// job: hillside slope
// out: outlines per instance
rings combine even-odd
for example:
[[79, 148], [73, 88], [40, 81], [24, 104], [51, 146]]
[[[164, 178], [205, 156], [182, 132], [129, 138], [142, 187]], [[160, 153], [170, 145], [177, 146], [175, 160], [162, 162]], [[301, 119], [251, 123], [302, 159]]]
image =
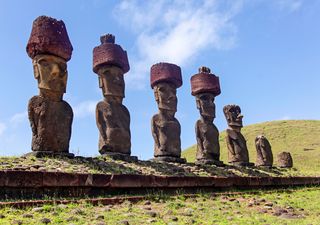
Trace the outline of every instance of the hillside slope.
[[[287, 120], [283, 121], [278, 121], [266, 122], [247, 126], [242, 129], [242, 132], [247, 141], [247, 145], [249, 150], [250, 160], [251, 162], [255, 162], [256, 158], [256, 152], [254, 142], [256, 136], [262, 134], [266, 136], [271, 144], [275, 162], [276, 164], [276, 155], [282, 151], [287, 151], [291, 152], [294, 162], [294, 167], [300, 171], [307, 174], [314, 174], [316, 171], [320, 176], [320, 121], [316, 120]], [[227, 163], [227, 149], [225, 139], [226, 132], [222, 131], [219, 138], [221, 149], [221, 160]], [[186, 157], [188, 161], [194, 161], [195, 157], [196, 145], [194, 145], [182, 152], [183, 157]]]

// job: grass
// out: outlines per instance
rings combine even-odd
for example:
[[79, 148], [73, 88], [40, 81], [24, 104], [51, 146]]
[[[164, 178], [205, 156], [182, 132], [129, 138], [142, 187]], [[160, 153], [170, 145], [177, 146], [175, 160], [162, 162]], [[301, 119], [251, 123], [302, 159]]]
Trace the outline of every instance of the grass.
[[298, 188], [284, 191], [280, 191], [260, 192], [254, 194], [244, 191], [240, 194], [232, 196], [228, 195], [220, 195], [200, 194], [196, 197], [192, 198], [186, 198], [182, 196], [171, 197], [167, 196], [159, 196], [156, 200], [144, 201], [134, 204], [128, 202], [118, 205], [110, 206], [94, 206], [90, 204], [47, 205], [42, 207], [30, 208], [23, 210], [19, 209], [7, 208], [0, 209], [0, 224], [43, 224], [44, 218], [49, 219], [51, 224], [89, 224], [93, 225], [112, 224], [183, 224], [289, 224], [318, 224], [320, 217], [320, 204], [314, 200], [319, 198], [320, 194], [320, 189], [316, 187], [311, 188]]
[[[262, 134], [267, 137], [272, 147], [275, 165], [276, 163], [276, 157], [279, 152], [288, 151], [292, 154], [294, 166], [301, 174], [310, 175], [320, 175], [320, 121], [314, 120], [286, 120], [284, 121], [277, 121], [267, 122], [246, 126], [242, 130], [242, 132], [247, 141], [248, 148], [251, 162], [255, 162], [256, 156], [256, 152], [254, 142], [256, 136]], [[226, 132], [224, 131], [220, 133], [219, 141], [221, 148], [221, 160], [227, 163], [227, 149], [225, 140]], [[195, 158], [196, 145], [194, 145], [182, 152], [182, 156], [186, 158], [188, 161], [193, 162]]]

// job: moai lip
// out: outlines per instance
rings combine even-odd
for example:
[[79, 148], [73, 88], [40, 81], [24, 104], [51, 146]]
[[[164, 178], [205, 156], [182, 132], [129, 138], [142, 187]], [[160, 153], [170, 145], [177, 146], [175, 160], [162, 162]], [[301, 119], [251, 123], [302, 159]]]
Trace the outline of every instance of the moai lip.
[[257, 153], [256, 166], [265, 167], [272, 167], [273, 163], [273, 156], [271, 146], [269, 142], [265, 136], [261, 135], [260, 135], [256, 137], [255, 142], [256, 149]]
[[218, 77], [211, 73], [209, 68], [205, 67], [199, 67], [199, 73], [192, 76], [191, 79], [191, 93], [196, 99], [196, 104], [198, 109], [200, 113], [201, 118], [196, 122], [195, 127], [197, 143], [196, 164], [213, 164], [219, 166], [224, 166], [223, 162], [219, 160], [220, 158], [219, 131], [213, 122], [215, 115], [215, 105], [214, 101], [216, 96], [217, 96], [221, 93], [219, 79]]
[[73, 111], [69, 104], [63, 100], [63, 95], [66, 91], [67, 79], [67, 61], [71, 59], [72, 52], [73, 48], [69, 39], [66, 28], [63, 21], [59, 21], [53, 18], [45, 16], [40, 16], [34, 21], [30, 37], [26, 49], [27, 53], [32, 59], [34, 71], [34, 76], [38, 82], [39, 94], [31, 98], [28, 105], [28, 114], [32, 130], [32, 149], [36, 157], [63, 155], [69, 157], [74, 156], [69, 151], [69, 144], [71, 136], [71, 129], [73, 118]]
[[241, 110], [239, 106], [237, 105], [226, 105], [223, 109], [224, 114], [228, 124], [228, 128], [226, 131], [227, 135], [226, 136], [226, 140], [228, 151], [228, 162], [233, 165], [236, 166], [253, 166], [254, 164], [249, 162], [249, 155], [245, 138], [244, 137], [241, 133], [242, 124], [242, 120], [243, 116], [241, 114]]
[[97, 104], [96, 109], [96, 122], [99, 132], [99, 152], [103, 155], [108, 155], [114, 159], [129, 160], [137, 160], [136, 157], [131, 157], [131, 144], [130, 121], [130, 115], [128, 110], [122, 103], [123, 99], [125, 96], [125, 89], [124, 74], [129, 71], [129, 63], [126, 51], [124, 51], [120, 45], [115, 44], [115, 36], [108, 34], [100, 37], [101, 44], [93, 49], [93, 71], [98, 74], [99, 86], [102, 90], [104, 99]]
[[179, 121], [174, 117], [177, 110], [177, 102], [176, 89], [182, 85], [182, 81], [181, 68], [175, 64], [165, 63], [159, 63], [152, 66], [150, 76], [151, 87], [153, 88], [156, 101], [158, 105], [159, 113], [154, 115], [151, 121], [152, 133], [154, 140], [154, 161], [186, 163], [185, 159], [181, 158], [181, 140], [180, 142], [181, 127]]

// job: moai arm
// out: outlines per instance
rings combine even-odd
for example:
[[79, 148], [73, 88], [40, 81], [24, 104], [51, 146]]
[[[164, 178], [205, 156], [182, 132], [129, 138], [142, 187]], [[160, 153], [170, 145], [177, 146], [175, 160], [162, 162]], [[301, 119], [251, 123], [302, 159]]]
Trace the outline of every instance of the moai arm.
[[103, 140], [107, 140], [106, 131], [107, 127], [106, 126], [106, 121], [104, 120], [103, 111], [99, 108], [99, 102], [96, 108], [96, 123], [100, 134], [103, 139]]
[[159, 139], [158, 129], [155, 122], [156, 118], [156, 115], [152, 117], [151, 123], [152, 135], [154, 139], [156, 145], [158, 149], [160, 148], [160, 144]]
[[203, 143], [203, 138], [200, 131], [199, 124], [198, 125], [199, 121], [197, 121], [195, 127], [196, 136], [198, 148], [201, 149], [202, 152], [204, 150]]
[[235, 154], [234, 150], [234, 146], [232, 138], [227, 134], [226, 138], [227, 146], [228, 149], [230, 153], [234, 156]]
[[31, 98], [28, 105], [28, 116], [30, 123], [33, 135], [37, 135], [37, 122], [38, 122], [36, 118], [36, 115], [33, 109], [33, 103]]

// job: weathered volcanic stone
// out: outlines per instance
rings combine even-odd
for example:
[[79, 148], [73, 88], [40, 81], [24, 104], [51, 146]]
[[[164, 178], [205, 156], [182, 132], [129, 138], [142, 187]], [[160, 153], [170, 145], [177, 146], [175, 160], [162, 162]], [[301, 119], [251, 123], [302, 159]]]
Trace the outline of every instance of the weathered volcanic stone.
[[173, 84], [176, 88], [178, 88], [182, 86], [182, 81], [181, 68], [178, 66], [174, 64], [166, 63], [159, 63], [155, 64], [151, 67], [150, 78], [151, 87], [154, 88], [154, 86], [158, 83], [165, 82]]
[[[129, 68], [129, 64], [126, 51], [125, 51], [118, 45], [114, 43], [115, 38], [112, 34], [108, 34], [101, 37], [101, 45], [94, 48], [93, 53], [93, 69], [99, 76], [99, 85], [103, 92], [104, 100], [99, 102], [96, 107], [96, 123], [99, 130], [99, 152], [102, 154], [112, 155], [113, 159], [115, 157], [121, 159], [128, 159], [124, 155], [130, 156], [131, 152], [130, 114], [127, 108], [122, 103], [125, 93], [124, 73], [128, 72]], [[118, 157], [114, 155], [119, 154]]]
[[49, 156], [59, 154], [70, 156], [74, 154], [68, 153], [71, 134], [71, 129], [73, 118], [73, 114], [72, 109], [68, 103], [63, 100], [63, 95], [66, 91], [67, 79], [67, 66], [66, 61], [71, 58], [72, 48], [64, 23], [55, 19], [44, 16], [40, 16], [34, 22], [30, 38], [26, 49], [28, 54], [32, 59], [34, 71], [34, 77], [38, 80], [39, 95], [31, 98], [28, 105], [28, 114], [32, 130], [32, 150], [37, 153], [37, 156], [43, 155], [45, 157], [47, 152]]
[[256, 166], [259, 166], [272, 167], [273, 161], [273, 156], [270, 143], [269, 142], [266, 137], [265, 137], [262, 135], [258, 136], [257, 136], [255, 140], [255, 144], [257, 153]]
[[100, 37], [101, 45], [98, 46], [93, 49], [93, 72], [98, 73], [99, 68], [102, 66], [107, 66], [107, 65], [120, 67], [122, 69], [123, 73], [124, 74], [128, 72], [130, 68], [126, 50], [125, 52], [120, 45], [115, 44], [115, 37], [110, 34], [108, 34]]
[[228, 150], [228, 162], [236, 166], [254, 166], [252, 165], [254, 164], [249, 162], [249, 155], [247, 147], [245, 138], [244, 137], [241, 133], [242, 124], [242, 120], [243, 116], [241, 114], [241, 110], [239, 106], [235, 105], [226, 105], [223, 109], [229, 128], [226, 130], [227, 136], [226, 134], [226, 139]]
[[215, 116], [215, 106], [214, 102], [215, 96], [219, 95], [221, 91], [220, 90], [219, 78], [214, 75], [210, 73], [210, 69], [205, 67], [201, 67], [198, 74], [193, 75], [191, 78], [191, 85], [192, 93], [196, 98], [196, 105], [200, 112], [201, 118], [196, 122], [195, 129], [196, 133], [197, 143], [196, 164], [214, 164], [220, 166], [224, 164], [219, 160], [220, 156], [219, 133], [218, 129], [213, 123]]
[[67, 61], [69, 61], [72, 54], [73, 48], [69, 39], [65, 25], [62, 20], [59, 21], [53, 18], [45, 16], [41, 16], [34, 20], [30, 37], [27, 45], [26, 50], [30, 58], [34, 58], [36, 55], [43, 54], [50, 54], [61, 57]]
[[181, 160], [181, 140], [180, 142], [181, 127], [179, 121], [174, 117], [177, 110], [177, 102], [176, 89], [182, 85], [181, 68], [176, 65], [168, 63], [159, 63], [151, 66], [151, 87], [153, 88], [155, 96], [159, 109], [159, 113], [154, 115], [151, 121], [152, 133], [154, 140], [154, 152], [155, 160], [160, 161], [185, 162], [185, 159]]
[[278, 166], [282, 168], [292, 168], [293, 166], [293, 160], [291, 155], [290, 152], [282, 152], [277, 155]]

